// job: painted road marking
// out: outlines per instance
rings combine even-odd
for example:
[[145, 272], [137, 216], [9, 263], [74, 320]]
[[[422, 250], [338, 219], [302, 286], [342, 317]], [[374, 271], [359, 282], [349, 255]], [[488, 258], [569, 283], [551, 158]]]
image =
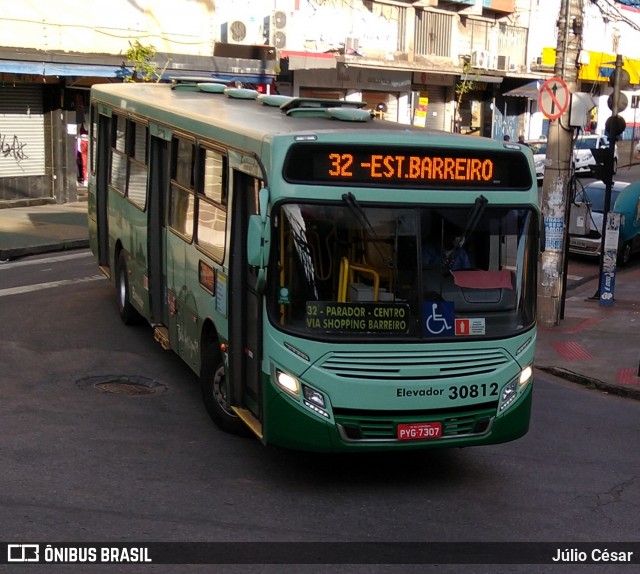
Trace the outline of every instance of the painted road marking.
[[638, 375], [638, 370], [630, 368], [624, 369], [622, 368], [617, 370], [616, 383], [624, 385], [640, 385], [640, 378]]
[[64, 286], [94, 281], [101, 279], [107, 279], [103, 274], [83, 278], [63, 280], [37, 284], [4, 289], [0, 289], [0, 297], [2, 297], [31, 292]]
[[38, 259], [25, 260], [10, 262], [0, 262], [0, 271], [17, 267], [37, 265], [45, 263], [51, 263], [89, 257], [93, 257], [92, 252], [84, 252], [80, 253], [76, 253]]
[[581, 345], [575, 342], [555, 342], [551, 344], [557, 352], [566, 360], [587, 360], [592, 359], [591, 354]]

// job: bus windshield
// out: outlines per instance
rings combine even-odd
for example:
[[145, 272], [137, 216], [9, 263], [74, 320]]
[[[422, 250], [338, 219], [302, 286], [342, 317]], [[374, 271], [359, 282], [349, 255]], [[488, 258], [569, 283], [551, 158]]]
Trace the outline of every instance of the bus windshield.
[[537, 246], [537, 218], [533, 208], [494, 206], [419, 206], [363, 205], [345, 195], [342, 203], [282, 203], [275, 213], [277, 274], [271, 277], [269, 312], [272, 322], [281, 329], [309, 338], [398, 339], [437, 341], [451, 338], [506, 337], [533, 327], [536, 290], [533, 261]]

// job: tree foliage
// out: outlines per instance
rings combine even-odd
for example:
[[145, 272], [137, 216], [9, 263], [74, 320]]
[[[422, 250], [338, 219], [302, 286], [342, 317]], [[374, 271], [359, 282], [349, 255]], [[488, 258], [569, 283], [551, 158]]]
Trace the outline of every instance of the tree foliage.
[[137, 81], [148, 82], [157, 81], [161, 78], [161, 74], [153, 60], [157, 53], [157, 51], [154, 46], [141, 44], [137, 39], [133, 42], [129, 42], [130, 48], [123, 54], [129, 61], [133, 63], [133, 72], [131, 76], [126, 78], [125, 81], [130, 82], [139, 82]]
[[463, 73], [460, 80], [455, 87], [455, 91], [457, 98], [458, 107], [459, 109], [463, 96], [471, 91], [475, 88], [476, 76], [470, 77], [472, 69], [470, 62], [465, 59], [463, 67]]

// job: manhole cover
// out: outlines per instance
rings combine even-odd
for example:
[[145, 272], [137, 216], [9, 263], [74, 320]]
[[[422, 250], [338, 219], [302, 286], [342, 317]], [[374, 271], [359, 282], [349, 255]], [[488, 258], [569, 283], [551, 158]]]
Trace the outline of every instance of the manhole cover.
[[78, 380], [77, 383], [81, 388], [87, 388], [92, 387], [102, 392], [109, 393], [122, 394], [130, 396], [141, 396], [155, 394], [160, 394], [166, 392], [166, 386], [151, 379], [145, 377], [135, 376], [109, 375], [97, 376], [86, 377]]

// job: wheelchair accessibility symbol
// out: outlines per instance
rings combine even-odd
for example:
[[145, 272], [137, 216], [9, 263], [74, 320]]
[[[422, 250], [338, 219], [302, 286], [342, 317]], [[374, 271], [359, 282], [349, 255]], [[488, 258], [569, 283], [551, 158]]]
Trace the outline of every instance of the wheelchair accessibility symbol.
[[455, 308], [453, 302], [443, 301], [425, 301], [423, 304], [423, 336], [435, 336], [442, 335], [446, 336], [455, 334]]

